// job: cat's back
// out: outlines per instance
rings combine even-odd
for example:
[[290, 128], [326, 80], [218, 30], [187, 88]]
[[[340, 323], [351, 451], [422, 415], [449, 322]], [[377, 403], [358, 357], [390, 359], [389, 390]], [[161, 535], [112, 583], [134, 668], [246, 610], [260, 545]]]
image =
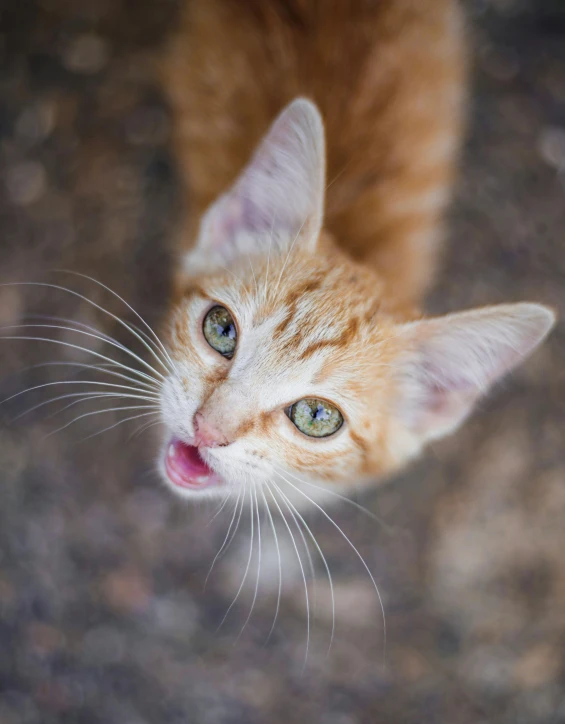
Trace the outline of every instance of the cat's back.
[[[203, 0], [186, 0], [179, 30], [165, 62], [165, 78], [175, 117], [175, 149], [186, 182], [192, 211], [187, 225], [186, 236], [193, 239], [200, 214], [236, 177], [276, 114], [297, 95], [314, 99], [324, 117], [327, 139], [328, 182], [326, 227], [351, 254], [395, 273], [398, 249], [421, 235], [426, 252], [419, 257], [405, 283], [412, 285], [415, 295], [425, 287], [436, 255], [438, 218], [446, 201], [460, 130], [464, 64], [460, 14], [453, 0]], [[412, 252], [405, 248], [404, 258]]]

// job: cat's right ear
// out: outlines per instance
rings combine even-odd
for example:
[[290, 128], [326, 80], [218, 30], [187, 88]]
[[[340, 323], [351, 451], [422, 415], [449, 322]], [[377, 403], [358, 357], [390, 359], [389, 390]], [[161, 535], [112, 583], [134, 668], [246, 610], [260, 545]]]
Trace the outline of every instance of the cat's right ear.
[[241, 256], [274, 253], [287, 250], [291, 244], [307, 245], [313, 251], [322, 225], [325, 187], [325, 147], [323, 123], [317, 107], [308, 100], [299, 98], [289, 104], [276, 119], [248, 164], [232, 187], [210, 207], [203, 217], [196, 246], [187, 257], [185, 267], [189, 274], [211, 271], [216, 266], [226, 266]]

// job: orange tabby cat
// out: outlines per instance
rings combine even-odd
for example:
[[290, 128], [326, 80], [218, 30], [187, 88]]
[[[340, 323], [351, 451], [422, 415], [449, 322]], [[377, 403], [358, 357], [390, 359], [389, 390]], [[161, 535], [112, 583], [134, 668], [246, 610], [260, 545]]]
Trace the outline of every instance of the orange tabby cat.
[[441, 242], [441, 216], [447, 202], [460, 140], [465, 91], [465, 60], [461, 13], [453, 0], [189, 0], [164, 70], [175, 119], [176, 156], [186, 183], [186, 217], [180, 230], [185, 255], [169, 327], [169, 347], [174, 369], [164, 384], [160, 403], [167, 437], [160, 467], [164, 478], [176, 492], [187, 495], [247, 494], [256, 501], [283, 492], [295, 501], [354, 483], [375, 481], [417, 454], [425, 444], [455, 430], [489, 386], [528, 355], [547, 334], [554, 322], [553, 311], [536, 304], [511, 304], [424, 320], [417, 309], [433, 277]]

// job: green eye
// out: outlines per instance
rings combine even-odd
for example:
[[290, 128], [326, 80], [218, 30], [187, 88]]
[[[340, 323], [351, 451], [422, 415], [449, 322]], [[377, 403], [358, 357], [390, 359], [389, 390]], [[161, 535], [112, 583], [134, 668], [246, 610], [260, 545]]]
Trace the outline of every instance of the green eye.
[[227, 358], [233, 357], [237, 342], [237, 332], [234, 320], [230, 313], [225, 307], [219, 306], [214, 306], [206, 315], [203, 322], [203, 333], [207, 341], [212, 348]]
[[289, 412], [290, 419], [301, 432], [308, 436], [315, 437], [325, 437], [333, 434], [343, 425], [343, 417], [339, 410], [332, 404], [316, 398], [305, 398], [292, 405]]

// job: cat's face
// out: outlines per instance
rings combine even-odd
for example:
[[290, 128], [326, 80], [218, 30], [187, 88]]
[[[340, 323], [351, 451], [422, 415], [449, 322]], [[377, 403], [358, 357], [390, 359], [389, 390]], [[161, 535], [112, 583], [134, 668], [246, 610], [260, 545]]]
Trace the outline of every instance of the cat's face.
[[321, 232], [324, 188], [323, 129], [313, 105], [299, 100], [281, 115], [263, 145], [232, 189], [214, 204], [202, 222], [200, 238], [187, 259], [185, 285], [168, 322], [168, 345], [174, 368], [162, 387], [161, 408], [165, 432], [159, 465], [164, 479], [177, 492], [186, 496], [237, 495], [250, 488], [259, 501], [282, 485], [296, 503], [359, 483], [373, 482], [414, 455], [429, 441], [454, 430], [467, 415], [478, 397], [492, 382], [532, 350], [552, 325], [553, 314], [537, 304], [494, 307], [431, 320], [413, 321], [393, 314], [393, 300], [384, 299], [378, 274], [351, 261]]
[[[378, 476], [398, 461], [398, 453], [390, 443], [393, 379], [390, 366], [395, 347], [392, 318], [379, 311], [379, 280], [329, 247], [315, 255], [296, 252], [287, 258], [251, 259], [222, 272], [203, 277], [188, 286], [171, 319], [169, 348], [179, 373], [170, 375], [162, 394], [162, 411], [168, 432], [162, 462], [165, 475], [181, 492], [222, 492], [221, 486], [239, 486], [251, 481], [268, 482], [285, 476], [294, 484], [303, 479], [322, 485], [345, 485]], [[198, 446], [199, 455], [215, 475], [202, 468], [181, 480], [187, 451], [175, 440]]]

